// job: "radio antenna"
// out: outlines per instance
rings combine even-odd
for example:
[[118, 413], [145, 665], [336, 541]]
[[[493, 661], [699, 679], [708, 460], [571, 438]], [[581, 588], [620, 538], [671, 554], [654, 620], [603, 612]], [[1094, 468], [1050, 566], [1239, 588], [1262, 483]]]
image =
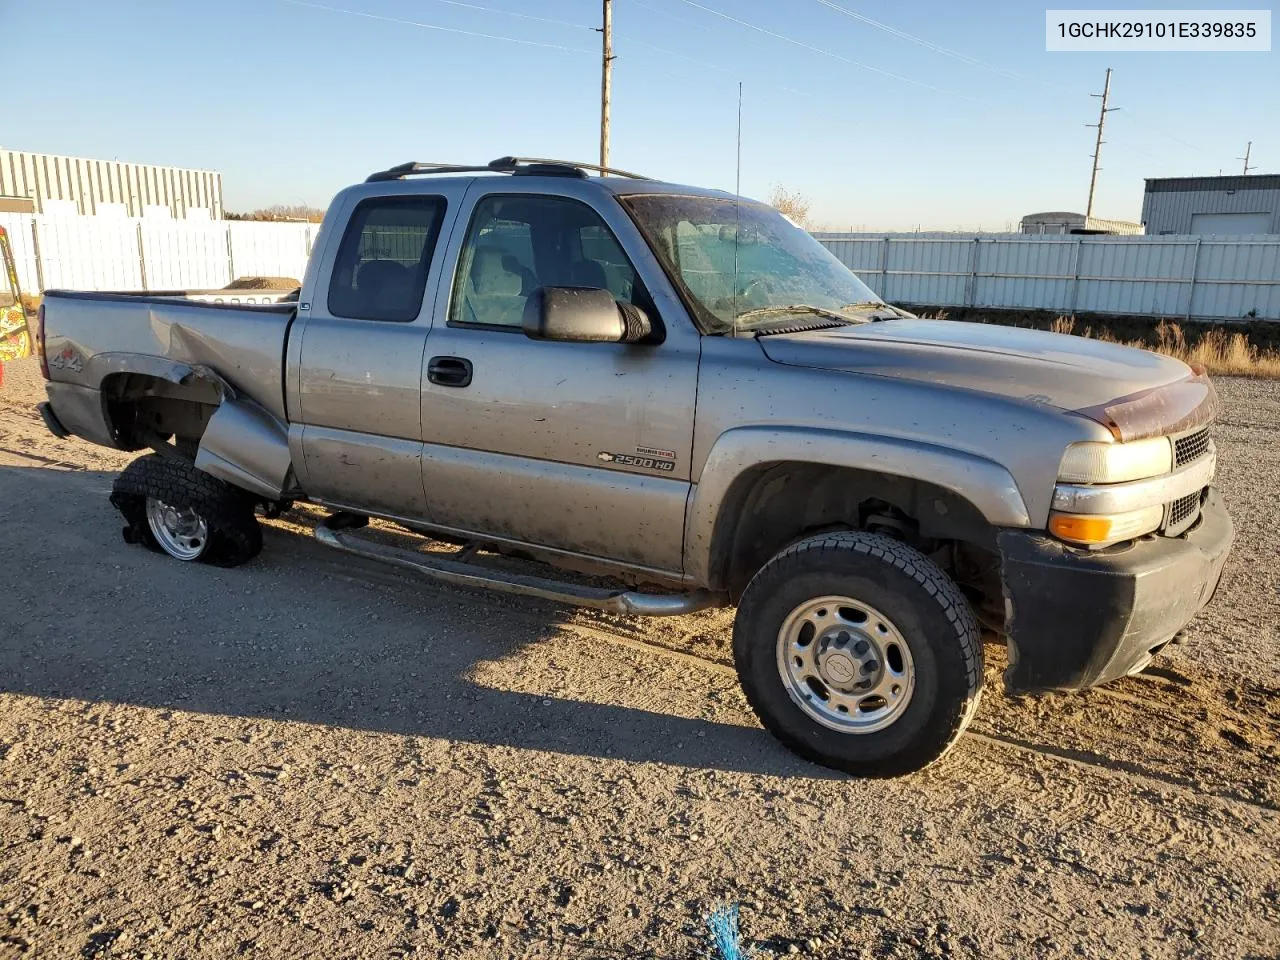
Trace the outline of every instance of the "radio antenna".
[[736, 154], [735, 197], [734, 265], [733, 294], [733, 332], [736, 337], [737, 331], [739, 275], [739, 263], [738, 258], [740, 223], [741, 163], [742, 104], [743, 92], [743, 84], [740, 80], [738, 87], [737, 135]]

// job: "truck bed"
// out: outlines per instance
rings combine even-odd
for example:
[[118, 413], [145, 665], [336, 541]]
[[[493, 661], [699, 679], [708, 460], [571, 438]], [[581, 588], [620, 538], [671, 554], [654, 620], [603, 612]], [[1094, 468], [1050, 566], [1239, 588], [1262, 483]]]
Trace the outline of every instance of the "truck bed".
[[43, 300], [43, 336], [50, 377], [49, 396], [60, 417], [72, 431], [100, 442], [101, 399], [100, 393], [107, 378], [124, 371], [141, 372], [175, 382], [180, 380], [194, 367], [210, 368], [241, 395], [250, 398], [278, 419], [284, 421], [283, 361], [288, 331], [296, 311], [296, 303], [249, 305], [204, 302], [172, 296], [110, 292], [48, 291]]

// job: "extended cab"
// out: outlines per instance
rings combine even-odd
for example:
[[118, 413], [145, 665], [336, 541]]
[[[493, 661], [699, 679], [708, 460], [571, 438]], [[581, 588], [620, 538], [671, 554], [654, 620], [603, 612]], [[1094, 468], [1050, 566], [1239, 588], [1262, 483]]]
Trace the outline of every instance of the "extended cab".
[[[256, 508], [271, 513], [303, 499], [334, 510], [315, 535], [329, 546], [396, 563], [442, 580], [638, 614], [680, 614], [711, 605], [738, 605], [732, 649], [746, 694], [766, 727], [804, 757], [861, 775], [913, 771], [943, 755], [974, 715], [983, 681], [980, 624], [1007, 641], [1011, 692], [1082, 689], [1141, 670], [1213, 596], [1232, 538], [1231, 522], [1213, 486], [1215, 390], [1205, 376], [1176, 360], [1099, 341], [996, 326], [920, 320], [882, 302], [819, 243], [767, 206], [743, 198], [621, 174], [590, 178], [581, 165], [505, 158], [481, 168], [404, 164], [341, 192], [329, 208], [296, 302], [248, 308], [128, 294], [46, 293], [40, 327], [50, 397], [41, 411], [51, 431], [126, 450], [152, 449], [118, 477], [111, 500], [126, 518], [125, 537], [183, 560], [236, 565], [261, 549]], [[532, 556], [551, 565], [613, 575], [617, 589], [503, 571], [473, 560], [476, 550]], [[371, 515], [464, 547], [456, 557], [390, 548], [358, 533]]]

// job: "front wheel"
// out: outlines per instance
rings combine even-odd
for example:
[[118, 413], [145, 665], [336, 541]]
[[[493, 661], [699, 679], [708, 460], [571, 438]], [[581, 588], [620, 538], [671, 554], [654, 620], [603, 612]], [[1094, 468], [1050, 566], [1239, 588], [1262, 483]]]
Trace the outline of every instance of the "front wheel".
[[775, 556], [752, 579], [742, 597], [734, 627], [734, 658], [746, 696], [765, 727], [794, 752], [823, 765], [862, 776], [890, 776], [916, 771], [939, 759], [957, 740], [975, 712], [981, 691], [982, 657], [978, 625], [959, 588], [931, 559], [905, 544], [879, 534], [852, 532], [820, 535], [795, 543]]
[[134, 460], [115, 481], [110, 500], [127, 521], [123, 532], [126, 542], [141, 544], [181, 561], [193, 561], [225, 567], [239, 566], [261, 552], [263, 534], [254, 514], [254, 500], [247, 494], [199, 470], [184, 459], [153, 454]]

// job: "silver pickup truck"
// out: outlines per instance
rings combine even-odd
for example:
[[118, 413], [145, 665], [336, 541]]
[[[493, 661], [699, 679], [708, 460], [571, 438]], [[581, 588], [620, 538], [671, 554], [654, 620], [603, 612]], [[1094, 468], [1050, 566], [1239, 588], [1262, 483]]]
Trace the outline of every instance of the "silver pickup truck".
[[[767, 206], [730, 195], [562, 162], [504, 158], [482, 167], [403, 164], [339, 193], [327, 213], [296, 302], [249, 308], [125, 294], [46, 293], [39, 327], [49, 392], [41, 413], [50, 429], [123, 450], [152, 450], [121, 473], [110, 499], [126, 519], [125, 538], [182, 560], [236, 566], [262, 548], [256, 510], [271, 514], [303, 499], [333, 510], [315, 533], [325, 545], [397, 564], [442, 580], [640, 615], [682, 614], [713, 605], [737, 605], [732, 652], [747, 696], [766, 728], [803, 757], [863, 776], [913, 771], [943, 756], [974, 715], [983, 682], [982, 627], [1009, 647], [1005, 684], [1012, 693], [1083, 689], [1141, 670], [1213, 597], [1233, 535], [1229, 518], [1213, 487], [1215, 390], [1202, 372], [1152, 353], [1079, 338], [1003, 327], [918, 319], [881, 301], [814, 239]], [[372, 515], [461, 548], [456, 555], [392, 548], [359, 532]], [[509, 553], [616, 582], [502, 572], [484, 554]]]

